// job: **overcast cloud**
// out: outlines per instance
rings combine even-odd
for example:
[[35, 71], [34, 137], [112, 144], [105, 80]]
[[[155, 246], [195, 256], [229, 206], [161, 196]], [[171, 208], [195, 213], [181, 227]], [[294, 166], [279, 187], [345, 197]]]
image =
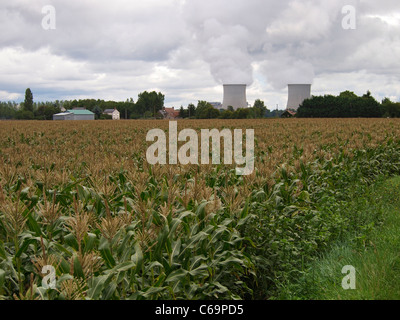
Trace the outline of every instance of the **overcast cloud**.
[[[199, 100], [222, 101], [222, 83], [247, 83], [249, 103], [260, 97], [270, 108], [287, 106], [287, 83], [313, 83], [312, 93], [316, 95], [331, 93], [336, 94], [347, 89], [363, 95], [369, 89], [378, 100], [387, 96], [400, 101], [400, 5], [397, 0], [310, 0], [306, 1], [290, 0], [152, 0], [140, 1], [116, 0], [112, 1], [100, 0], [1, 0], [0, 8], [0, 101], [23, 100], [25, 89], [31, 87], [36, 101], [90, 98], [121, 101], [131, 97], [136, 100], [137, 94], [145, 90], [157, 90], [166, 94], [166, 105], [178, 107]], [[56, 8], [56, 30], [44, 30], [42, 26], [42, 8], [48, 4]], [[342, 7], [349, 4], [356, 8], [357, 26], [355, 30], [344, 30]]]

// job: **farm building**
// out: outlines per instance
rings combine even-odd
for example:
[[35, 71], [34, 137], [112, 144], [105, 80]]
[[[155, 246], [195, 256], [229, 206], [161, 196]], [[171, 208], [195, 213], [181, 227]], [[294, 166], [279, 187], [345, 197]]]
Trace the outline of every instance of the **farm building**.
[[174, 107], [170, 108], [165, 108], [164, 106], [163, 110], [160, 110], [159, 113], [161, 113], [164, 119], [174, 120], [179, 118], [180, 112], [179, 110], [175, 110]]
[[53, 120], [74, 120], [74, 115], [72, 113], [68, 112], [64, 112], [62, 113], [54, 114], [53, 116]]
[[68, 110], [68, 112], [72, 113], [74, 116], [74, 120], [95, 120], [95, 114], [88, 110], [82, 109], [75, 109], [71, 110]]
[[66, 112], [53, 115], [53, 120], [95, 120], [95, 115], [91, 111], [83, 109], [74, 109], [72, 110], [67, 110]]
[[292, 118], [296, 116], [297, 112], [292, 110], [287, 109], [281, 116], [281, 118]]
[[120, 120], [120, 112], [116, 109], [108, 109], [104, 110], [103, 114], [105, 114], [111, 116], [112, 116], [113, 121], [114, 120]]

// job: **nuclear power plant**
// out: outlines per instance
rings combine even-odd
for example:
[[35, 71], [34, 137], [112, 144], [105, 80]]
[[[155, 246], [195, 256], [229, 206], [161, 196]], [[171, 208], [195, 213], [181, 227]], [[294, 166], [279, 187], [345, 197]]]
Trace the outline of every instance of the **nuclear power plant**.
[[[210, 104], [215, 108], [221, 110], [227, 110], [230, 105], [235, 110], [241, 109], [249, 107], [247, 100], [246, 92], [247, 86], [246, 84], [224, 84], [223, 87], [224, 92], [223, 97], [223, 103], [215, 102]], [[311, 84], [288, 84], [288, 97], [287, 110], [297, 111], [301, 104], [307, 99], [311, 98]], [[295, 114], [296, 112], [292, 113]]]
[[224, 90], [224, 95], [222, 108], [226, 110], [230, 106], [232, 106], [234, 110], [235, 110], [248, 107], [246, 95], [246, 89], [247, 85], [245, 84], [228, 84], [223, 86]]
[[311, 98], [311, 84], [289, 84], [288, 87], [288, 100], [287, 109], [297, 111], [299, 107], [304, 101], [305, 100]]

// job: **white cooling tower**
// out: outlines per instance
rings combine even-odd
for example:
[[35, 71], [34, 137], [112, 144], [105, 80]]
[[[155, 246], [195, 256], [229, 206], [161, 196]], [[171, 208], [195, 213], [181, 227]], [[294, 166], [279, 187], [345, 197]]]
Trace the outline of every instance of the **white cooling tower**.
[[231, 84], [227, 85], [224, 85], [224, 96], [222, 109], [228, 109], [229, 106], [232, 106], [234, 110], [236, 110], [242, 108], [247, 108], [248, 106], [246, 96], [246, 84]]
[[311, 84], [289, 84], [288, 87], [288, 100], [287, 109], [297, 110], [304, 100], [311, 98]]

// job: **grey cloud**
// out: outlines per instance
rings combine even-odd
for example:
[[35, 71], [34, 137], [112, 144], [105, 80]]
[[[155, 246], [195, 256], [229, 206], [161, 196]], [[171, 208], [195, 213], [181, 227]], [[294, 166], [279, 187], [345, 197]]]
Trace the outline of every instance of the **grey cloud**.
[[134, 1], [119, 1], [122, 6], [117, 2], [103, 1], [53, 1], [49, 2], [56, 8], [57, 29], [51, 32], [43, 30], [41, 26], [41, 21], [44, 16], [40, 11], [49, 1], [18, 2], [7, 1], [0, 6], [3, 19], [2, 25], [3, 29], [11, 31], [0, 38], [0, 45], [5, 46], [22, 46], [29, 50], [36, 50], [42, 47], [50, 47], [55, 54], [66, 55], [76, 59], [87, 60], [142, 60], [157, 61], [167, 59], [168, 52], [179, 46], [184, 38], [184, 28], [180, 21], [179, 13], [174, 5], [175, 1], [166, 1], [150, 8], [141, 5]]
[[[393, 78], [399, 80], [400, 25], [389, 25], [373, 15], [383, 16], [400, 12], [397, 0], [386, 0], [378, 2], [370, 0], [285, 0], [281, 1], [265, 0], [217, 0], [213, 1], [187, 0], [154, 0], [140, 1], [118, 0], [113, 1], [99, 0], [66, 1], [58, 0], [2, 0], [0, 7], [0, 56], [15, 55], [0, 62], [0, 91], [14, 93], [31, 83], [58, 92], [64, 87], [66, 96], [85, 85], [95, 95], [135, 96], [129, 91], [153, 88], [159, 88], [171, 95], [173, 101], [187, 101], [193, 97], [218, 96], [214, 88], [222, 83], [235, 82], [254, 84], [251, 94], [262, 94], [264, 90], [276, 90], [280, 95], [288, 82], [311, 82], [315, 79], [326, 79], [327, 73], [344, 89], [348, 89], [340, 78], [344, 74], [353, 74], [363, 70], [373, 78], [388, 78], [388, 95], [396, 91], [393, 87]], [[42, 6], [51, 4], [57, 9], [57, 30], [47, 32], [41, 28]], [[343, 30], [341, 23], [343, 16], [341, 10], [344, 5], [354, 5], [357, 10], [357, 30]], [[32, 60], [19, 63], [14, 60], [28, 58]], [[276, 94], [268, 92], [268, 97]]]

